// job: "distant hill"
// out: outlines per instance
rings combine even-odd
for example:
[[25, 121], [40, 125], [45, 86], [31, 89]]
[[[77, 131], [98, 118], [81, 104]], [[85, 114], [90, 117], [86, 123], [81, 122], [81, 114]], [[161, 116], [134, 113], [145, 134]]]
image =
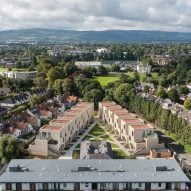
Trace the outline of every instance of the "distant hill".
[[46, 42], [88, 42], [97, 43], [116, 42], [120, 43], [127, 42], [143, 42], [147, 43], [154, 42], [191, 42], [191, 33], [171, 32], [154, 31], [126, 30], [117, 30], [95, 31], [76, 31], [68, 30], [46, 29], [22, 29], [20, 30], [19, 30], [0, 31], [0, 41], [15, 40], [15, 41], [19, 40], [21, 41], [28, 40]]

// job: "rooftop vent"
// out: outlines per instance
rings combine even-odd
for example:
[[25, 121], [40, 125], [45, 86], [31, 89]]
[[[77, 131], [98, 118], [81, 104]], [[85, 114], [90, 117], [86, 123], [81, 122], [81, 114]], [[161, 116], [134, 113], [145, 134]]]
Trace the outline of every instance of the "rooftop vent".
[[23, 166], [18, 165], [16, 166], [10, 166], [9, 168], [9, 172], [20, 172], [29, 171], [29, 169], [25, 168], [21, 167]]
[[171, 169], [166, 166], [157, 166], [156, 169], [156, 171], [174, 171], [173, 167], [172, 169]]

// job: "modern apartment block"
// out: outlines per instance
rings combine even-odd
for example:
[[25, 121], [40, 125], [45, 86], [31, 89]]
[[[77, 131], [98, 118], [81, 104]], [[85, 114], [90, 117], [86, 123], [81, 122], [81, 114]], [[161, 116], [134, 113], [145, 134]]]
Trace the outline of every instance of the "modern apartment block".
[[64, 114], [63, 114], [56, 119], [50, 121], [49, 125], [46, 125], [40, 128], [40, 130], [39, 134], [36, 139], [34, 144], [29, 145], [29, 153], [33, 155], [43, 156], [47, 156], [54, 153], [59, 153], [63, 151], [74, 137], [80, 133], [84, 128], [88, 127], [88, 126], [92, 120], [94, 109], [94, 105], [93, 103], [85, 102], [80, 102], [74, 106], [69, 110], [65, 111]]
[[175, 159], [155, 159], [147, 160], [149, 159], [137, 160], [111, 160], [113, 159], [103, 160], [46, 160], [22, 159], [20, 160], [12, 160], [0, 177], [0, 191], [46, 191], [50, 190], [59, 191], [104, 191], [113, 190], [117, 191], [122, 190], [141, 190], [156, 191], [160, 190], [173, 191], [182, 191], [187, 189], [187, 185], [190, 181], [181, 169]]
[[164, 148], [164, 144], [159, 144], [159, 140], [157, 134], [155, 134], [154, 129], [152, 126], [146, 123], [135, 115], [131, 113], [130, 113], [125, 109], [113, 102], [101, 102], [103, 103], [99, 103], [99, 116], [111, 129], [116, 135], [118, 135], [121, 140], [125, 140], [129, 146], [134, 152], [138, 152], [140, 154], [147, 154], [151, 151], [149, 150], [152, 149]]

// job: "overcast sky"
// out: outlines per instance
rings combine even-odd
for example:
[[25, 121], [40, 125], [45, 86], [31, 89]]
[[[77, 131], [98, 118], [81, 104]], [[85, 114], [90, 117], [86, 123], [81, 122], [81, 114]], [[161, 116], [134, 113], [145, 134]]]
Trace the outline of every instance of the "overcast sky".
[[191, 32], [191, 0], [0, 0], [0, 30], [27, 28], [45, 28], [64, 29], [87, 30], [123, 29], [132, 30], [132, 29], [141, 30], [152, 30], [175, 31], [182, 31]]

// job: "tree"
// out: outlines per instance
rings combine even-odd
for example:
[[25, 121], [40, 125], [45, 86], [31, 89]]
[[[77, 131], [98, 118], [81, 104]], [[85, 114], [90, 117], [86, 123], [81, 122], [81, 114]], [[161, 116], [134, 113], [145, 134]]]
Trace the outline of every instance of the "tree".
[[189, 110], [191, 109], [191, 99], [188, 99], [184, 101], [184, 107]]
[[66, 77], [70, 76], [72, 74], [79, 69], [77, 67], [74, 63], [66, 63], [64, 67], [64, 72]]
[[44, 101], [44, 97], [42, 96], [33, 95], [31, 98], [29, 103], [31, 108], [32, 108], [36, 105], [42, 103]]
[[108, 72], [107, 68], [101, 65], [101, 66], [98, 67], [97, 74], [101, 76], [103, 75], [103, 76], [108, 74]]
[[174, 102], [178, 102], [179, 100], [179, 95], [177, 89], [173, 88], [172, 88], [166, 93], [168, 94], [168, 98], [172, 101]]
[[84, 98], [85, 101], [89, 101], [94, 102], [96, 109], [98, 106], [98, 102], [99, 104], [100, 100], [101, 102], [104, 96], [104, 92], [103, 94], [102, 90], [98, 89], [93, 89], [85, 93], [83, 98]]
[[160, 87], [159, 87], [156, 92], [156, 96], [162, 98], [167, 98], [167, 94], [164, 88]]
[[66, 92], [67, 92], [71, 94], [77, 95], [77, 89], [75, 84], [73, 80], [69, 78], [65, 78], [63, 81], [62, 85], [64, 94]]
[[134, 89], [132, 85], [127, 83], [125, 83], [120, 85], [115, 89], [114, 94], [115, 101], [116, 99], [120, 104], [125, 106], [128, 102], [131, 95], [132, 96], [134, 93]]
[[52, 68], [48, 71], [47, 76], [49, 84], [49, 87], [53, 87], [52, 86], [55, 80], [59, 79], [63, 79], [64, 77], [62, 69], [59, 67], [56, 67]]
[[35, 80], [33, 80], [36, 87], [39, 88], [46, 88], [47, 86], [47, 82], [43, 76], [42, 74], [42, 76], [38, 76], [33, 79]]
[[188, 90], [187, 86], [181, 86], [179, 89], [179, 93], [180, 95], [184, 94], [185, 95], [189, 93], [189, 88]]
[[55, 80], [55, 81], [53, 85], [53, 88], [56, 92], [58, 94], [63, 94], [63, 80], [59, 79]]
[[114, 72], [120, 72], [120, 66], [116, 64], [112, 64], [111, 67], [111, 71]]
[[21, 154], [22, 150], [22, 149], [18, 144], [15, 138], [14, 138], [9, 135], [3, 135], [0, 139], [0, 159], [1, 163], [8, 163], [11, 159], [16, 158]]

